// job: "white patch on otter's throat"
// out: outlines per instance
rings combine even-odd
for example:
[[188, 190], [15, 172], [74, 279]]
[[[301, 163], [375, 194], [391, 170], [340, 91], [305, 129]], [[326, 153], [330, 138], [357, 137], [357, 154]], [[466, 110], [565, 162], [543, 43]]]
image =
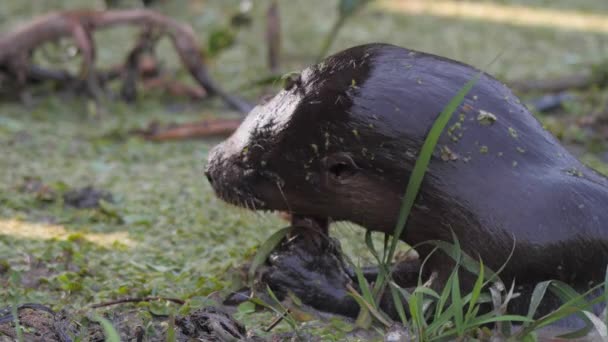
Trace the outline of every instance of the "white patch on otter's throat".
[[247, 147], [251, 145], [255, 132], [261, 129], [270, 130], [273, 135], [282, 131], [290, 120], [297, 105], [300, 100], [300, 96], [291, 92], [282, 90], [273, 98], [264, 104], [256, 106], [248, 115], [231, 137], [226, 141], [224, 151], [228, 155], [240, 153]]

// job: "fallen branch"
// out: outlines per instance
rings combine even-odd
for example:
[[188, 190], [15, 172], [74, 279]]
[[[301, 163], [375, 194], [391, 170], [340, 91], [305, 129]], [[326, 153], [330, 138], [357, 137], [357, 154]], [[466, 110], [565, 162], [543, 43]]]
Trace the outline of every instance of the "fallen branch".
[[576, 74], [568, 76], [551, 79], [539, 80], [517, 80], [508, 82], [509, 87], [517, 91], [524, 93], [532, 91], [546, 93], [553, 93], [571, 89], [583, 89], [589, 87], [597, 82], [596, 78], [588, 74]]
[[263, 331], [267, 333], [274, 329], [277, 325], [281, 323], [286, 317], [288, 315], [291, 313], [289, 309], [287, 309], [287, 310], [275, 318], [268, 326], [263, 329]]
[[151, 10], [143, 9], [132, 9], [130, 10], [91, 11], [74, 11], [56, 12], [42, 16], [12, 31], [0, 36], [0, 69], [14, 77], [19, 87], [23, 88], [31, 74], [31, 58], [33, 51], [44, 43], [57, 41], [61, 38], [68, 37], [72, 38], [82, 55], [82, 62], [79, 79], [86, 82], [86, 87], [93, 96], [99, 96], [99, 82], [94, 71], [94, 66], [96, 54], [93, 32], [97, 30], [122, 25], [132, 25], [155, 29], [169, 37], [182, 63], [193, 77], [205, 90], [210, 95], [217, 95], [230, 107], [242, 113], [247, 113], [252, 107], [248, 102], [228, 94], [212, 80], [208, 73], [193, 30], [189, 25], [181, 23]]
[[205, 120], [197, 122], [177, 125], [172, 125], [168, 127], [160, 127], [158, 123], [153, 123], [145, 130], [140, 130], [132, 131], [132, 133], [139, 135], [148, 140], [155, 141], [180, 140], [196, 138], [200, 138], [214, 136], [227, 136], [237, 129], [241, 122], [241, 119], [214, 119], [210, 120]]

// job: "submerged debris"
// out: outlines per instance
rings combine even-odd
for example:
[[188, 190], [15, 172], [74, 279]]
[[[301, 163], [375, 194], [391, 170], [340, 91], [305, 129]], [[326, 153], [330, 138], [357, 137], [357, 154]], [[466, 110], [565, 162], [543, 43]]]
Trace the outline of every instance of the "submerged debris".
[[459, 159], [459, 156], [455, 153], [447, 146], [446, 147], [445, 145], [441, 147], [441, 159], [444, 161], [453, 161]]
[[112, 194], [106, 191], [96, 189], [91, 186], [87, 186], [87, 187], [76, 189], [66, 192], [63, 196], [64, 204], [70, 206], [81, 209], [99, 208], [102, 200], [106, 202], [114, 203], [114, 200]]
[[492, 125], [497, 119], [496, 115], [490, 112], [482, 110], [479, 110], [479, 115], [477, 116], [477, 120], [480, 124], [485, 125]]
[[567, 169], [566, 172], [569, 175], [577, 177], [582, 177], [584, 176], [581, 170], [578, 169], [574, 167], [573, 168]]
[[32, 177], [24, 177], [23, 182], [17, 187], [20, 192], [33, 194], [38, 200], [43, 201], [53, 201], [56, 195], [56, 191], [49, 185], [44, 183], [39, 179]]
[[412, 339], [407, 330], [403, 325], [396, 323], [391, 326], [387, 332], [384, 337], [384, 342], [392, 342], [409, 341]]
[[186, 340], [215, 341], [230, 341], [245, 340], [247, 335], [247, 331], [244, 325], [237, 321], [224, 311], [215, 307], [205, 307], [195, 311], [189, 315], [176, 318], [175, 323], [176, 327], [179, 328], [179, 333], [185, 335]]

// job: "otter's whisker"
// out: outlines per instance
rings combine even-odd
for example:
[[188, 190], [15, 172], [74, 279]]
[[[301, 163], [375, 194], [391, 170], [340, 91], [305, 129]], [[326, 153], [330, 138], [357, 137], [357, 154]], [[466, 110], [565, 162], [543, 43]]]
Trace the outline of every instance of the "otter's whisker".
[[279, 182], [276, 182], [277, 187], [284, 201], [289, 212], [289, 213], [293, 213], [293, 212], [283, 191]]

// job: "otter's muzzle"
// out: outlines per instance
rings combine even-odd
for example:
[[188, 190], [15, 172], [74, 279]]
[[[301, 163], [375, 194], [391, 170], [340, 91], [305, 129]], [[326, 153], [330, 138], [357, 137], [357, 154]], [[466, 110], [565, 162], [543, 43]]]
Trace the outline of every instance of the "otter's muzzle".
[[239, 154], [229, 153], [225, 150], [231, 146], [223, 143], [213, 148], [209, 153], [208, 162], [204, 173], [217, 196], [221, 199], [227, 202], [235, 205], [252, 209], [262, 208], [264, 204], [255, 194], [254, 188], [260, 181], [258, 173], [253, 169], [246, 166]]
[[210, 185], [215, 189], [214, 184], [214, 179], [217, 171], [214, 170], [217, 169], [216, 163], [217, 165], [217, 161], [218, 157], [220, 144], [211, 149], [208, 155], [207, 162], [207, 164], [205, 168], [204, 173]]
[[225, 143], [221, 143], [212, 148], [209, 153], [206, 167], [204, 173], [209, 183], [217, 194], [220, 195], [222, 186], [232, 182], [230, 180], [232, 174], [236, 175], [242, 173], [242, 171], [237, 169], [237, 163], [229, 161], [225, 155], [225, 151], [224, 147]]

